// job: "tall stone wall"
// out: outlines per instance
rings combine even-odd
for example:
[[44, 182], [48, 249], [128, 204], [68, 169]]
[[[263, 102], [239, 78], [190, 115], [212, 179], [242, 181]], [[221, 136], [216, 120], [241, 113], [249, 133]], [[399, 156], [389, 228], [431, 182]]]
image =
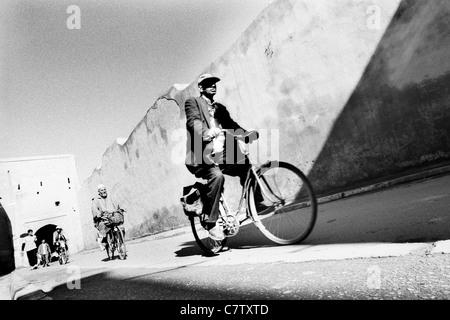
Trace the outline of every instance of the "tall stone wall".
[[[445, 0], [424, 1], [414, 0], [339, 0], [279, 0], [271, 3], [255, 20], [227, 52], [204, 70], [222, 77], [216, 98], [229, 107], [231, 115], [245, 128], [254, 128], [266, 133], [264, 144], [269, 143], [271, 152], [258, 152], [259, 160], [277, 158], [293, 163], [308, 174], [319, 194], [329, 193], [390, 176], [408, 169], [417, 169], [428, 164], [450, 160], [449, 96], [450, 46], [450, 3]], [[184, 103], [188, 96], [198, 94], [194, 80], [185, 88], [173, 87], [155, 103], [124, 144], [114, 143], [104, 154], [102, 165], [84, 184], [80, 194], [81, 207], [85, 215], [85, 244], [91, 246], [95, 235], [90, 214], [90, 200], [96, 195], [96, 185], [106, 183], [112, 195], [128, 209], [126, 225], [129, 237], [139, 236], [188, 224], [179, 204], [182, 187], [194, 181], [183, 165], [185, 124]], [[240, 189], [234, 180], [227, 189], [234, 197]]]
[[182, 186], [195, 182], [185, 167], [180, 152], [184, 152], [184, 147], [179, 144], [185, 139], [185, 122], [182, 118], [182, 111], [179, 106], [183, 103], [189, 91], [180, 92], [174, 86], [165, 96], [160, 98], [149, 110], [146, 115], [133, 131], [126, 142], [122, 144], [117, 142], [113, 143], [104, 153], [101, 167], [96, 169], [93, 173], [84, 183], [79, 194], [81, 209], [84, 214], [83, 224], [84, 240], [87, 248], [94, 247], [96, 234], [93, 225], [91, 210], [92, 199], [97, 195], [97, 185], [105, 184], [109, 194], [113, 199], [126, 209], [125, 218], [126, 233], [128, 238], [138, 237], [186, 225], [188, 221], [181, 209], [179, 201], [181, 194]]

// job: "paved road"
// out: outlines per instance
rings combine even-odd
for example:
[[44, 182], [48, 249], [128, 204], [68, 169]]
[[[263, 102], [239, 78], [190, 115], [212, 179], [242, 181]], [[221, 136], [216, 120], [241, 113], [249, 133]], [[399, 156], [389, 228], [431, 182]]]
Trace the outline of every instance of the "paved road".
[[299, 263], [241, 264], [231, 266], [202, 266], [164, 269], [146, 268], [129, 268], [113, 269], [97, 273], [91, 270], [91, 275], [81, 281], [80, 289], [69, 290], [65, 284], [48, 293], [52, 298], [64, 300], [77, 299], [91, 300], [96, 299], [138, 300], [142, 299], [161, 300], [237, 300], [259, 300], [324, 299], [361, 300], [387, 299], [391, 300], [430, 299], [450, 300], [450, 254], [440, 254], [438, 255], [410, 255], [402, 257], [378, 258], [332, 261], [314, 261]]
[[411, 183], [371, 193], [366, 195], [349, 198], [321, 205], [319, 212], [319, 220], [316, 227], [306, 243], [319, 244], [372, 242], [391, 242], [395, 243], [418, 242], [426, 242], [446, 239], [450, 239], [450, 175]]
[[[65, 266], [56, 265], [35, 271], [19, 270], [15, 276], [45, 291], [54, 299], [200, 299], [449, 299], [449, 265], [450, 241], [438, 241], [450, 239], [450, 176], [443, 176], [319, 205], [317, 225], [308, 239], [303, 244], [288, 246], [276, 246], [267, 241], [253, 225], [245, 226], [238, 235], [229, 241], [230, 250], [213, 257], [205, 257], [197, 247], [188, 228], [180, 229], [170, 232], [128, 242], [129, 258], [124, 261], [117, 260], [104, 262], [105, 253], [97, 251], [86, 252], [72, 256], [71, 263]], [[73, 287], [81, 286], [81, 290], [69, 290], [66, 283]], [[375, 283], [374, 287], [368, 284], [368, 279]]]

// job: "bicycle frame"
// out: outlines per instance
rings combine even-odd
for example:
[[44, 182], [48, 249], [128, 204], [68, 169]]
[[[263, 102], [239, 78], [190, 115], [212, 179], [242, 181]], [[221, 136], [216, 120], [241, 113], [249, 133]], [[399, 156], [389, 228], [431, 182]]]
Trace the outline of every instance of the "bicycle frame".
[[[259, 186], [261, 192], [266, 198], [271, 199], [270, 193], [276, 197], [280, 200], [272, 190], [268, 190], [269, 192], [266, 191], [263, 183], [261, 183], [261, 179], [258, 175], [258, 171], [266, 164], [272, 162], [269, 160], [260, 166], [254, 165], [251, 157], [249, 152], [246, 147], [247, 144], [241, 140], [236, 137], [238, 136], [231, 133], [226, 129], [221, 130], [226, 133], [230, 134], [235, 137], [238, 145], [242, 152], [250, 162], [250, 167], [247, 173], [247, 176], [243, 186], [241, 196], [237, 210], [236, 215], [239, 213], [243, 205], [244, 199], [247, 199], [248, 195], [247, 193], [250, 187], [250, 183], [252, 180], [252, 175]], [[230, 214], [230, 211], [225, 199], [223, 193], [222, 193], [221, 197], [224, 208], [226, 212], [222, 218], [225, 219], [226, 216]], [[237, 164], [246, 160], [244, 159], [235, 164]], [[275, 204], [276, 200], [271, 202]], [[248, 211], [247, 214], [248, 217]]]
[[[209, 254], [219, 252], [225, 245], [226, 239], [237, 234], [242, 223], [249, 218], [266, 238], [277, 244], [285, 245], [297, 243], [305, 239], [310, 233], [314, 225], [317, 214], [317, 201], [311, 185], [306, 176], [296, 167], [289, 163], [277, 160], [269, 160], [262, 164], [252, 161], [246, 143], [242, 142], [251, 135], [243, 136], [234, 135], [244, 156], [235, 165], [245, 165], [245, 178], [243, 182], [241, 195], [236, 211], [228, 205], [223, 190], [220, 196], [219, 213], [218, 223], [223, 229], [225, 236], [224, 240], [216, 240], [209, 235], [202, 222], [203, 216], [198, 217], [194, 216], [190, 217], [191, 227], [196, 241], [202, 250]], [[225, 175], [230, 167], [221, 168], [219, 163], [214, 162]], [[240, 216], [244, 207], [246, 216]], [[303, 196], [299, 195], [302, 189], [306, 192]], [[299, 211], [303, 208], [310, 208], [303, 211]]]
[[[251, 181], [252, 181], [252, 175], [259, 186], [262, 194], [271, 200], [271, 196], [269, 194], [277, 196], [272, 192], [266, 192], [265, 188], [263, 183], [261, 183], [261, 179], [258, 175], [258, 171], [266, 164], [272, 161], [267, 161], [264, 165], [258, 166], [252, 164], [248, 151], [243, 154], [245, 154], [250, 161], [251, 164], [249, 169], [243, 186], [239, 203], [235, 216], [240, 212], [243, 206], [244, 200], [247, 199]], [[225, 221], [226, 216], [230, 215], [230, 210], [228, 205], [222, 192], [221, 198], [222, 204], [226, 213], [222, 214], [221, 212], [222, 219]], [[254, 222], [254, 218], [250, 215], [250, 216]], [[248, 210], [247, 212], [247, 217], [249, 217]]]

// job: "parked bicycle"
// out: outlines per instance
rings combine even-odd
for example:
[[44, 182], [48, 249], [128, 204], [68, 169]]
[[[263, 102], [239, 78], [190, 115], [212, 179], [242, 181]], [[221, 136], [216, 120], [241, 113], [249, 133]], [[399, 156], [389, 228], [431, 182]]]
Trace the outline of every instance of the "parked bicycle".
[[[231, 210], [222, 192], [219, 209], [220, 213], [219, 222], [222, 226], [226, 237], [222, 240], [213, 240], [209, 235], [208, 231], [204, 228], [202, 222], [205, 216], [198, 214], [189, 216], [193, 234], [198, 245], [206, 254], [213, 254], [221, 251], [227, 242], [227, 238], [235, 236], [243, 222], [250, 218], [255, 225], [268, 239], [277, 244], [284, 245], [299, 243], [307, 238], [315, 225], [317, 214], [317, 199], [311, 183], [303, 172], [292, 164], [280, 161], [269, 161], [259, 166], [252, 162], [249, 153], [243, 145], [252, 132], [242, 135], [237, 135], [225, 129], [226, 134], [231, 134], [235, 138], [251, 163], [242, 191], [237, 210]], [[255, 192], [258, 188], [265, 200], [261, 203], [255, 203]], [[238, 216], [244, 208], [246, 217], [239, 222]]]

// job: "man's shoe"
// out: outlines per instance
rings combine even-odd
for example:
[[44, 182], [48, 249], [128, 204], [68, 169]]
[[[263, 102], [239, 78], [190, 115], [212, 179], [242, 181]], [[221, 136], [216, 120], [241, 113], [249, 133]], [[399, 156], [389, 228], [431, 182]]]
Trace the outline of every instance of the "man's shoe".
[[224, 240], [225, 236], [223, 230], [221, 226], [216, 224], [216, 226], [215, 226], [208, 231], [211, 239], [219, 241]]

